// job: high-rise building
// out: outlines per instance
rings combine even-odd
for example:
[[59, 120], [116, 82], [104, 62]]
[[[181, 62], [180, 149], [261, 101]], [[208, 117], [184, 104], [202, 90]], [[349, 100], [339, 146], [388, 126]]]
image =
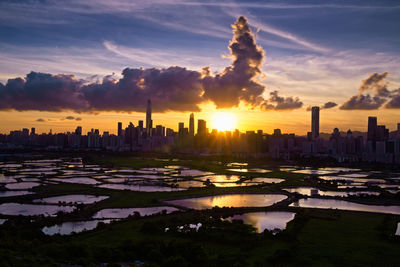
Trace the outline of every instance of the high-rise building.
[[31, 135], [35, 135], [35, 128], [33, 126], [31, 129]]
[[118, 134], [117, 132], [118, 136], [122, 136], [122, 122], [118, 122]]
[[178, 131], [179, 135], [183, 135], [184, 131], [184, 123], [183, 122], [179, 122], [178, 127]]
[[195, 131], [194, 126], [194, 114], [192, 113], [190, 114], [189, 127], [189, 134], [190, 136], [194, 136]]
[[312, 120], [311, 125], [312, 139], [315, 139], [319, 137], [319, 116], [320, 108], [317, 106], [313, 106], [311, 110], [312, 111], [311, 118]]
[[367, 141], [376, 141], [377, 123], [377, 117], [368, 117], [368, 126]]
[[198, 122], [197, 134], [200, 135], [205, 135], [207, 133], [206, 122], [205, 120], [199, 119]]
[[152, 111], [151, 106], [151, 101], [149, 98], [147, 102], [146, 117], [146, 132], [149, 137], [151, 135], [152, 123], [152, 119], [151, 115]]
[[79, 136], [83, 135], [82, 134], [82, 127], [81, 126], [77, 126], [76, 131], [75, 129], [75, 134]]

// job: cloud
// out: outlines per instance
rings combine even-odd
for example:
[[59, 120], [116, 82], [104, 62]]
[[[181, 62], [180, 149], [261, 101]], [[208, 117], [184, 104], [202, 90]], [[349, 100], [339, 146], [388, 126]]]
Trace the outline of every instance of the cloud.
[[67, 116], [67, 117], [60, 119], [63, 120], [73, 120], [80, 121], [83, 119], [79, 117], [69, 116]]
[[[204, 67], [202, 72], [187, 69], [183, 67], [173, 66], [166, 68], [125, 68], [122, 72], [122, 77], [118, 79], [115, 75], [106, 76], [101, 79], [95, 79], [81, 80], [72, 75], [60, 74], [56, 75], [32, 71], [23, 78], [9, 79], [5, 85], [0, 83], [0, 110], [14, 109], [20, 111], [32, 110], [57, 112], [62, 111], [68, 111], [96, 113], [100, 111], [115, 111], [120, 112], [145, 111], [147, 99], [151, 99], [153, 112], [180, 111], [200, 111], [199, 104], [204, 102], [211, 101], [219, 108], [228, 108], [238, 106], [241, 101], [252, 108], [261, 105], [266, 100], [262, 97], [265, 87], [260, 81], [262, 74], [261, 68], [264, 60], [264, 51], [256, 42], [246, 18], [242, 16], [232, 25], [233, 31], [233, 37], [229, 47], [232, 64], [224, 69], [221, 73], [211, 74], [210, 67]], [[289, 97], [283, 98], [278, 96], [278, 91], [273, 91], [267, 105], [274, 105], [274, 109], [280, 110], [297, 108], [302, 106], [302, 102], [297, 98]], [[77, 119], [72, 116], [64, 118], [70, 120]]]
[[321, 108], [322, 109], [329, 109], [334, 107], [337, 106], [337, 103], [329, 101], [330, 102], [326, 102]]
[[39, 118], [35, 121], [40, 122], [45, 122], [45, 120], [43, 118]]
[[269, 99], [264, 101], [261, 105], [261, 109], [264, 110], [291, 110], [300, 108], [304, 105], [303, 104], [299, 99], [298, 97], [281, 97], [278, 95], [278, 91], [272, 91], [274, 92], [270, 92], [270, 97]]
[[19, 78], [9, 79], [5, 86], [0, 86], [0, 110], [14, 109], [20, 111], [32, 110], [43, 111], [60, 111], [68, 109], [73, 110], [83, 110], [87, 109], [88, 105], [81, 90], [82, 81], [78, 80], [72, 75], [60, 74], [56, 75], [34, 72], [32, 72], [27, 75], [25, 79]]
[[371, 96], [368, 94], [366, 95], [361, 94], [353, 96], [343, 104], [340, 108], [340, 109], [345, 110], [372, 110], [380, 108], [384, 103], [387, 100], [383, 98], [378, 96]]
[[232, 65], [226, 68], [222, 73], [215, 76], [206, 75], [203, 79], [204, 93], [203, 97], [213, 101], [218, 108], [226, 108], [238, 105], [241, 100], [253, 106], [255, 106], [259, 100], [260, 95], [264, 92], [265, 86], [258, 82], [256, 78], [261, 72], [260, 68], [262, 65], [264, 57], [264, 52], [261, 47], [257, 46], [254, 36], [251, 32], [249, 25], [245, 17], [241, 16], [237, 20], [233, 26], [232, 24], [234, 36], [229, 46], [231, 53]]
[[[395, 91], [391, 91], [387, 89], [388, 84], [385, 80], [389, 73], [384, 71], [382, 74], [376, 73], [371, 74], [367, 79], [363, 80], [359, 88], [359, 94], [353, 96], [344, 103], [339, 109], [346, 110], [373, 110], [378, 109], [389, 99], [387, 98], [392, 98]], [[373, 95], [362, 93], [372, 91]], [[396, 105], [395, 101], [393, 101], [393, 107], [397, 106]], [[388, 104], [385, 106], [390, 108], [391, 106]]]

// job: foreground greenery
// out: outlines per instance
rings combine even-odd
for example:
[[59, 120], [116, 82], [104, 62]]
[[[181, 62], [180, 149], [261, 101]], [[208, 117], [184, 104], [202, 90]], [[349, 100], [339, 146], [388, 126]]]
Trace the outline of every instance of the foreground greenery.
[[[278, 185], [221, 188], [209, 187], [178, 192], [157, 192], [149, 193], [113, 190], [77, 184], [59, 184], [43, 186], [33, 189], [37, 194], [10, 198], [2, 198], [0, 203], [14, 201], [21, 203], [31, 203], [33, 199], [68, 194], [83, 194], [108, 195], [108, 199], [92, 205], [80, 206], [79, 211], [54, 218], [29, 218], [20, 216], [11, 218], [0, 227], [0, 266], [53, 266], [75, 264], [86, 266], [95, 266], [101, 263], [107, 263], [112, 267], [122, 263], [141, 264], [148, 266], [398, 266], [398, 256], [400, 252], [400, 238], [394, 235], [400, 216], [330, 210], [305, 209], [283, 206], [264, 208], [216, 208], [206, 211], [187, 211], [148, 217], [132, 216], [126, 219], [108, 224], [102, 224], [94, 230], [68, 236], [47, 236], [42, 233], [42, 227], [65, 221], [76, 221], [89, 219], [96, 211], [104, 208], [158, 206], [166, 199], [234, 193], [263, 193], [282, 192], [281, 187], [288, 186], [308, 185], [321, 187], [330, 186], [314, 179], [306, 179], [307, 175], [282, 172], [272, 167], [274, 163], [268, 163], [273, 172], [260, 174], [248, 173], [246, 177], [264, 177], [285, 178], [285, 182]], [[238, 174], [227, 171], [224, 163], [231, 159], [212, 158], [202, 159], [176, 159], [158, 160], [128, 156], [108, 156], [86, 155], [84, 159], [86, 163], [114, 167], [162, 167], [166, 165], [181, 165], [197, 169], [219, 173]], [[268, 210], [291, 211], [296, 213], [295, 219], [288, 224], [287, 229], [274, 235], [268, 231], [257, 235], [254, 228], [239, 221], [230, 222], [222, 219], [230, 215], [252, 211], [266, 211]], [[366, 198], [361, 201], [397, 203], [398, 195], [392, 199]], [[260, 160], [249, 161], [249, 168], [268, 168]], [[189, 224], [203, 224], [198, 232], [189, 228]]]

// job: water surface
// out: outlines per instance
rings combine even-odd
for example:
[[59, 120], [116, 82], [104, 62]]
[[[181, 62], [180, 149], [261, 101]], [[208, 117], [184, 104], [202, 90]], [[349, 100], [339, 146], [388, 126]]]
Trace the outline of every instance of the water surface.
[[141, 217], [142, 216], [148, 216], [163, 212], [164, 210], [167, 214], [176, 211], [180, 210], [178, 209], [173, 207], [163, 206], [159, 206], [157, 207], [133, 208], [114, 208], [104, 209], [97, 212], [93, 217], [95, 219], [117, 219], [126, 218], [131, 215], [135, 214], [135, 212], [139, 213]]
[[373, 205], [369, 205], [356, 203], [342, 200], [328, 199], [310, 198], [305, 199], [301, 199], [297, 202], [290, 204], [290, 206], [295, 207], [311, 208], [330, 209], [334, 209], [354, 211], [359, 211], [380, 213], [400, 215], [400, 206], [393, 206]]
[[223, 195], [192, 198], [174, 200], [164, 201], [169, 204], [180, 206], [192, 209], [209, 209], [217, 206], [220, 207], [265, 207], [270, 206], [287, 198], [287, 195], [275, 194], [231, 194], [227, 195]]
[[227, 219], [231, 221], [234, 220], [242, 220], [245, 224], [249, 224], [256, 228], [258, 233], [262, 233], [265, 230], [271, 231], [274, 230], [282, 230], [286, 229], [287, 223], [294, 219], [296, 213], [290, 212], [277, 212], [256, 212], [246, 213], [229, 217]]
[[85, 231], [92, 230], [96, 228], [100, 222], [108, 224], [112, 221], [110, 220], [91, 220], [91, 221], [69, 222], [65, 222], [61, 224], [56, 225], [42, 228], [42, 232], [47, 235], [52, 236], [56, 234], [65, 235], [69, 235], [73, 233], [79, 233]]
[[73, 211], [76, 207], [68, 206], [45, 205], [28, 204], [10, 203], [5, 203], [0, 205], [0, 214], [7, 215], [18, 216], [16, 215], [31, 216], [43, 215], [46, 216], [53, 216], [62, 211], [68, 213]]
[[32, 202], [46, 203], [49, 204], [66, 203], [75, 203], [90, 204], [101, 201], [110, 197], [106, 196], [102, 196], [84, 195], [64, 195], [62, 196], [50, 197], [41, 199], [37, 199]]

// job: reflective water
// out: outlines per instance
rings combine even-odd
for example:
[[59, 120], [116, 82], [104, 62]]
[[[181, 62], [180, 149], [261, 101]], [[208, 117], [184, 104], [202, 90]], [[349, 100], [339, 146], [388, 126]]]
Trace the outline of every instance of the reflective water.
[[353, 174], [349, 174], [339, 175], [343, 177], [358, 178], [364, 178], [369, 176], [369, 174], [367, 173], [351, 173]]
[[0, 225], [4, 224], [7, 220], [8, 219], [0, 219]]
[[60, 211], [69, 213], [73, 211], [76, 207], [68, 206], [45, 205], [28, 204], [10, 203], [5, 203], [0, 205], [0, 214], [7, 215], [11, 215], [18, 216], [16, 215], [31, 216], [41, 215], [48, 216], [52, 216], [56, 215]]
[[98, 186], [98, 187], [110, 189], [121, 190], [139, 191], [144, 192], [161, 192], [180, 191], [185, 190], [187, 189], [181, 188], [176, 188], [164, 186], [152, 185], [144, 185], [118, 184], [103, 184]]
[[252, 178], [251, 180], [247, 180], [246, 182], [250, 182], [265, 183], [280, 183], [286, 180], [278, 178], [270, 178], [258, 177], [256, 178]]
[[287, 198], [287, 195], [273, 194], [231, 194], [227, 195], [223, 195], [192, 198], [174, 200], [164, 201], [169, 204], [180, 206], [193, 209], [209, 209], [217, 206], [220, 207], [265, 207], [270, 206]]
[[164, 210], [167, 214], [176, 211], [180, 210], [178, 209], [173, 207], [163, 206], [158, 206], [160, 207], [156, 207], [134, 208], [116, 208], [104, 209], [97, 212], [93, 217], [93, 218], [98, 219], [103, 219], [126, 218], [131, 215], [135, 214], [135, 212], [139, 213], [141, 217], [142, 216], [148, 216], [163, 212]]
[[240, 178], [240, 177], [236, 175], [207, 175], [209, 176], [205, 176], [196, 178], [196, 180], [205, 181], [209, 180], [211, 182], [216, 182], [220, 183], [225, 182], [235, 182], [241, 179]]
[[73, 233], [79, 233], [85, 231], [92, 230], [96, 228], [100, 222], [108, 224], [112, 221], [110, 220], [94, 220], [90, 221], [70, 222], [67, 222], [57, 225], [42, 228], [42, 232], [47, 235], [51, 236], [56, 234], [65, 235], [69, 235]]
[[190, 180], [188, 181], [179, 181], [171, 183], [173, 184], [177, 184], [179, 188], [180, 187], [182, 188], [199, 187], [205, 187], [204, 183], [201, 181]]
[[18, 183], [13, 183], [5, 185], [6, 188], [12, 190], [17, 190], [22, 189], [20, 190], [27, 189], [31, 189], [42, 184], [35, 182], [20, 182]]
[[299, 187], [295, 188], [284, 188], [282, 189], [291, 193], [297, 193], [308, 196], [313, 196], [318, 195], [322, 196], [343, 197], [353, 196], [366, 195], [376, 195], [376, 196], [380, 195], [380, 192], [368, 191], [346, 191], [348, 192], [340, 191], [323, 191], [313, 187]]
[[295, 173], [308, 174], [313, 175], [317, 175], [330, 174], [335, 173], [338, 171], [326, 170], [321, 170], [307, 169], [303, 169], [301, 170], [296, 170], [291, 172]]
[[101, 201], [110, 197], [106, 196], [102, 196], [84, 195], [64, 195], [62, 196], [51, 197], [40, 199], [36, 199], [32, 202], [40, 203], [55, 204], [62, 202], [60, 203], [75, 203], [90, 204]]
[[234, 220], [242, 220], [245, 224], [249, 224], [256, 228], [258, 233], [262, 233], [265, 230], [271, 231], [274, 230], [282, 230], [286, 229], [287, 223], [294, 219], [296, 213], [290, 212], [254, 212], [250, 213], [247, 213], [233, 216], [226, 218], [231, 221]]
[[399, 224], [398, 222], [397, 227], [395, 235], [397, 236], [400, 236], [400, 223]]
[[50, 180], [59, 182], [68, 183], [85, 184], [92, 185], [99, 184], [100, 182], [94, 179], [90, 178], [81, 177], [79, 178], [55, 178]]
[[192, 169], [183, 169], [185, 170], [181, 170], [180, 173], [179, 173], [173, 176], [181, 176], [183, 177], [192, 176], [192, 177], [197, 176], [212, 175], [215, 173], [203, 171]]
[[375, 205], [371, 205], [361, 204], [342, 200], [328, 199], [308, 198], [306, 199], [301, 199], [297, 202], [291, 204], [288, 206], [297, 207], [310, 208], [333, 209], [359, 211], [371, 212], [393, 214], [400, 215], [400, 206], [391, 206]]
[[6, 197], [19, 196], [23, 195], [34, 194], [34, 192], [26, 191], [0, 191], [0, 197]]

